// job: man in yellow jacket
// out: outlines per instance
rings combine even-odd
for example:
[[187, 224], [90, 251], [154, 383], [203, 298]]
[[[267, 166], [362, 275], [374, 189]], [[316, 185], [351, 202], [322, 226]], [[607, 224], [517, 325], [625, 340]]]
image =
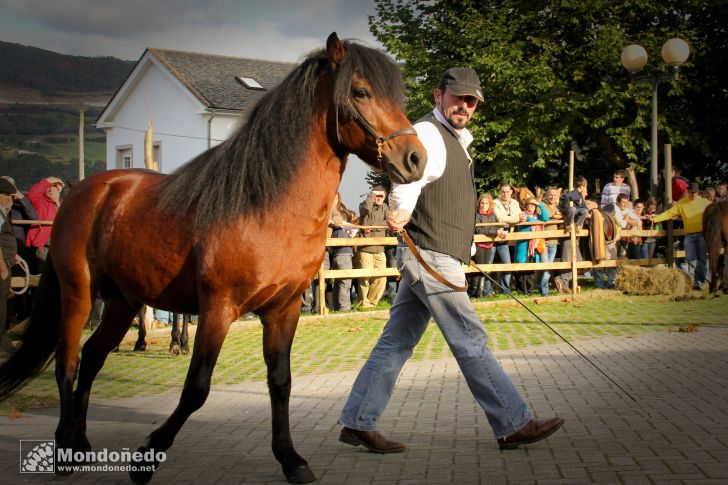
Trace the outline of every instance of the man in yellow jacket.
[[703, 235], [702, 218], [705, 209], [711, 202], [699, 195], [699, 187], [698, 183], [691, 183], [687, 193], [672, 207], [658, 215], [651, 218], [654, 223], [668, 220], [678, 216], [682, 219], [685, 232], [684, 244], [689, 271], [694, 280], [694, 289], [701, 289], [706, 279], [707, 271], [707, 246]]

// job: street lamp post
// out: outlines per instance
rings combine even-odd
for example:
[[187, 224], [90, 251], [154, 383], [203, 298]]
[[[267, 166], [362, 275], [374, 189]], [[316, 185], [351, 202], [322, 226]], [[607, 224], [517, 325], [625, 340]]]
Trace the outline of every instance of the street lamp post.
[[[670, 79], [679, 80], [679, 67], [687, 60], [690, 53], [688, 43], [679, 38], [674, 38], [665, 42], [662, 47], [662, 57], [666, 64], [671, 67], [671, 73], [665, 73], [656, 68], [645, 76], [637, 76], [633, 79], [640, 81], [649, 81], [652, 85], [652, 105], [651, 138], [650, 193], [653, 197], [657, 195], [658, 173], [657, 121], [658, 115], [658, 86], [661, 81]], [[621, 54], [622, 65], [633, 75], [642, 70], [647, 62], [648, 56], [646, 51], [641, 45], [633, 44], [624, 48]]]

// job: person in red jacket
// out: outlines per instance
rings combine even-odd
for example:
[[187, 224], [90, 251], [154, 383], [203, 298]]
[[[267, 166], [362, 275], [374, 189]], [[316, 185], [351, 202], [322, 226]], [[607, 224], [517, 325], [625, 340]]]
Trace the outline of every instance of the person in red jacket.
[[690, 183], [688, 179], [682, 176], [681, 176], [679, 167], [674, 167], [672, 170], [672, 176], [671, 180], [672, 188], [672, 194], [673, 202], [676, 202], [682, 199], [683, 195], [688, 192], [688, 190]]
[[[65, 185], [62, 180], [56, 177], [49, 177], [42, 180], [35, 185], [28, 191], [27, 196], [30, 201], [36, 210], [39, 220], [44, 221], [52, 221], [54, 220], [61, 202], [60, 196], [62, 190]], [[40, 263], [44, 262], [47, 256], [52, 230], [52, 226], [46, 225], [34, 225], [29, 230], [26, 239], [26, 245], [35, 250], [36, 257]]]

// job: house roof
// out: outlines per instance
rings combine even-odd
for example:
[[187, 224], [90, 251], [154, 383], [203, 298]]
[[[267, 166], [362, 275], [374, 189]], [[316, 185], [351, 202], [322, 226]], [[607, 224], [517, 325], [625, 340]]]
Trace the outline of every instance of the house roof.
[[[180, 83], [180, 89], [186, 89], [191, 97], [197, 100], [203, 109], [211, 109], [235, 112], [246, 117], [259, 98], [268, 90], [279, 84], [297, 65], [293, 63], [188, 52], [155, 48], [147, 48], [144, 53], [97, 119], [97, 125], [102, 126], [107, 125], [131, 92], [145, 70], [151, 65], [157, 65]], [[244, 86], [236, 77], [252, 79], [265, 89], [257, 89]]]
[[[279, 84], [297, 64], [291, 63], [197, 53], [154, 48], [149, 48], [148, 52], [156, 58], [207, 108], [240, 111], [247, 112], [264, 93]], [[251, 89], [237, 81], [235, 77], [251, 78], [258, 82], [265, 90]]]

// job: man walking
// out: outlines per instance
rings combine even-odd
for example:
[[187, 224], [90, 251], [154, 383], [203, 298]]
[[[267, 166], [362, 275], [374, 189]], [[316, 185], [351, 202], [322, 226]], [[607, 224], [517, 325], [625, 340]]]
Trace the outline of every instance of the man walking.
[[[379, 419], [389, 401], [399, 373], [423, 334], [430, 319], [434, 319], [453, 353], [475, 399], [484, 411], [501, 449], [511, 449], [543, 439], [561, 427], [563, 419], [556, 417], [546, 420], [535, 420], [528, 406], [487, 346], [487, 336], [466, 292], [454, 290], [440, 282], [427, 272], [410, 249], [399, 246], [397, 264], [402, 279], [389, 319], [378, 342], [360, 372], [339, 419], [342, 426], [340, 441], [356, 446], [361, 445], [376, 453], [393, 453], [405, 451], [406, 445], [386, 439], [377, 429]], [[391, 230], [398, 232], [405, 226], [423, 259], [453, 285], [465, 285], [465, 276], [462, 263], [469, 261], [474, 232], [475, 195], [473, 161], [466, 149], [474, 139], [466, 127], [483, 96], [477, 74], [470, 68], [451, 68], [444, 72], [438, 88], [434, 90], [435, 109], [414, 125], [420, 139], [427, 149], [428, 161], [423, 178], [417, 182], [394, 186], [391, 195], [393, 207], [387, 222]]]

